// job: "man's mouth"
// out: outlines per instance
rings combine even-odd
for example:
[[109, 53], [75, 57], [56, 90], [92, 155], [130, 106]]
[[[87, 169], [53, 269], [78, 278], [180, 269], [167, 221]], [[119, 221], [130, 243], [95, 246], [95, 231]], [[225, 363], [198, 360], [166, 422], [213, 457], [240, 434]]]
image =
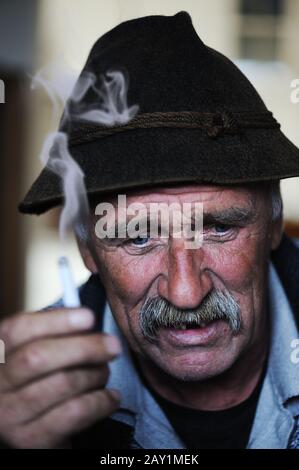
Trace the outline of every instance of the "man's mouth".
[[172, 326], [169, 328], [173, 328], [179, 330], [193, 329], [204, 328], [214, 320], [210, 320], [212, 321], [202, 321], [198, 323], [194, 323], [196, 322], [189, 324], [184, 323], [177, 325]]
[[179, 348], [189, 346], [206, 346], [214, 342], [226, 333], [228, 329], [228, 325], [227, 321], [217, 319], [211, 321], [196, 323], [188, 323], [190, 324], [183, 323], [178, 325], [159, 328], [158, 336], [160, 342], [169, 344], [173, 347]]

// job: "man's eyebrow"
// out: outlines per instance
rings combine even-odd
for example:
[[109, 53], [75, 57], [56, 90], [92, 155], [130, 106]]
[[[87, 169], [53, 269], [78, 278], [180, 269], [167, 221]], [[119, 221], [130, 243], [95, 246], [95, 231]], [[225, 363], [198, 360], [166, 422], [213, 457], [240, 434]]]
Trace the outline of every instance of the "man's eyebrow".
[[[125, 238], [128, 236], [127, 231], [127, 226], [129, 222], [134, 218], [132, 217], [125, 220], [117, 220], [117, 219], [109, 226], [107, 231], [108, 235], [108, 237], [113, 238], [115, 235], [115, 237], [124, 236]], [[148, 230], [149, 228], [150, 219], [148, 215], [140, 218], [139, 221], [141, 226], [145, 226]]]
[[245, 225], [250, 222], [253, 222], [255, 218], [255, 214], [252, 208], [244, 207], [233, 207], [217, 211], [209, 212], [203, 214], [203, 225], [209, 225], [217, 223], [226, 224], [230, 225], [237, 224]]
[[[233, 207], [217, 211], [207, 212], [203, 214], [203, 225], [211, 225], [217, 223], [232, 225], [234, 224], [245, 225], [250, 222], [252, 223], [255, 218], [255, 213], [252, 208], [246, 207]], [[108, 238], [112, 238], [122, 236], [127, 237], [127, 225], [131, 219], [126, 220], [115, 220], [115, 223], [112, 223], [107, 230], [108, 234]], [[144, 227], [145, 225], [149, 231], [150, 222], [151, 218], [148, 213], [148, 215], [141, 218], [139, 220]]]

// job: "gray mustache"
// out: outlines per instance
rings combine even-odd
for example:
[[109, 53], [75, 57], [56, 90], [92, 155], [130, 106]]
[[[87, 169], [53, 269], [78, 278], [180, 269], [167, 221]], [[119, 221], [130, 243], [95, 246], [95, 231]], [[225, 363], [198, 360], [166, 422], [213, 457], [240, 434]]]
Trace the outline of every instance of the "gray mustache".
[[139, 313], [139, 323], [143, 336], [151, 342], [156, 342], [158, 331], [160, 327], [179, 327], [183, 325], [189, 326], [194, 325], [200, 326], [200, 322], [210, 322], [214, 320], [222, 320], [227, 321], [234, 334], [238, 333], [241, 327], [241, 317], [239, 304], [229, 292], [225, 292], [214, 290], [207, 295], [199, 306], [195, 309], [178, 309], [164, 298], [157, 296], [146, 299]]

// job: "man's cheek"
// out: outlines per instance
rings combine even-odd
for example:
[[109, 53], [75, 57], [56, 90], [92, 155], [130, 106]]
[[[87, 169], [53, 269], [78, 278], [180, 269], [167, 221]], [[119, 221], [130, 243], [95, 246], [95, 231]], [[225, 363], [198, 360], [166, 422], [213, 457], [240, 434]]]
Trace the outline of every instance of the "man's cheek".
[[115, 277], [120, 285], [124, 285], [127, 290], [131, 288], [142, 296], [142, 291], [145, 294], [154, 282], [163, 271], [163, 258], [160, 253], [157, 255], [154, 253], [149, 255], [129, 256], [119, 260], [115, 273]]
[[236, 266], [240, 263], [240, 269], [249, 271], [250, 270], [254, 271], [260, 266], [264, 266], [269, 252], [269, 245], [267, 241], [261, 237], [258, 229], [250, 234], [245, 234], [235, 241], [237, 242], [232, 244], [227, 253], [229, 259], [230, 256]]
[[[252, 282], [253, 274], [255, 263], [255, 257], [253, 257], [251, 252], [245, 251], [241, 252], [237, 247], [226, 247], [222, 246], [208, 256], [206, 264], [207, 269], [212, 272], [226, 288], [230, 290], [239, 290], [244, 288]], [[218, 284], [217, 288], [222, 288]]]
[[100, 276], [105, 287], [108, 296], [116, 297], [126, 304], [133, 303], [140, 294], [139, 294], [142, 289], [144, 283], [145, 269], [135, 260], [125, 258], [116, 254], [112, 255], [110, 254], [105, 256], [102, 261], [101, 271]]

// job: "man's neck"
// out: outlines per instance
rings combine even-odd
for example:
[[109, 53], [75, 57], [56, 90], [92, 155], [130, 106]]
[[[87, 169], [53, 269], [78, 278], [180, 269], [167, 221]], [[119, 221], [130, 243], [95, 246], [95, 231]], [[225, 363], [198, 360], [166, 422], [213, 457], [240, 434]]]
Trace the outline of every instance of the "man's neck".
[[218, 376], [204, 381], [192, 382], [186, 382], [175, 379], [151, 362], [141, 357], [135, 358], [145, 380], [156, 393], [175, 404], [200, 410], [220, 410], [229, 408], [235, 406], [244, 401], [252, 394], [262, 376], [266, 361], [268, 348], [268, 340], [264, 340], [268, 335], [264, 335], [263, 340], [251, 347], [229, 370]]

